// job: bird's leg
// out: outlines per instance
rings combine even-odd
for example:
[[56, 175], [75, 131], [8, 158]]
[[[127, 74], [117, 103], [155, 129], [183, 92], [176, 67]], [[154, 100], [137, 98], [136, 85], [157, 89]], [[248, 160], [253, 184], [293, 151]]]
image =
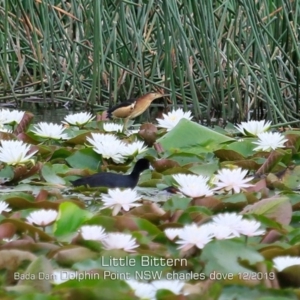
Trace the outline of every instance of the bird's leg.
[[123, 131], [125, 134], [127, 127], [127, 123], [129, 119], [127, 117], [124, 122]]

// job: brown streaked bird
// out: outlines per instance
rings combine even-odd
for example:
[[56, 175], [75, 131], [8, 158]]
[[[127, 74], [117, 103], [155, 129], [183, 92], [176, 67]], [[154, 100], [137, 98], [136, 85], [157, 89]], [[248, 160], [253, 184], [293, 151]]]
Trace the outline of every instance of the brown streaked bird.
[[134, 99], [130, 99], [119, 104], [111, 108], [107, 111], [108, 118], [112, 119], [112, 117], [125, 119], [124, 124], [124, 130], [126, 129], [126, 125], [129, 119], [132, 119], [142, 114], [151, 104], [154, 100], [165, 96], [169, 96], [167, 94], [163, 94], [156, 92], [151, 92]]

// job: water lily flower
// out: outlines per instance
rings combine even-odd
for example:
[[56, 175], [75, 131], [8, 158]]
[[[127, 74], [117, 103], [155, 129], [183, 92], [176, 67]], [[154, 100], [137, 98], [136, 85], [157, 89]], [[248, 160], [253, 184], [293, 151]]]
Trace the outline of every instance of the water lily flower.
[[126, 148], [124, 150], [123, 155], [130, 156], [134, 155], [135, 154], [139, 154], [147, 150], [147, 148], [144, 144], [144, 142], [140, 141], [136, 141], [131, 143], [126, 144]]
[[79, 231], [83, 239], [88, 240], [102, 241], [106, 236], [105, 230], [102, 226], [94, 225], [83, 225], [85, 226], [81, 226], [80, 231]]
[[240, 234], [242, 234], [250, 237], [251, 236], [263, 235], [265, 232], [265, 230], [263, 229], [259, 229], [261, 225], [261, 224], [259, 221], [253, 220], [244, 219], [240, 221], [238, 230]]
[[62, 121], [63, 124], [67, 124], [75, 126], [82, 126], [92, 121], [95, 117], [90, 113], [85, 112], [81, 112], [81, 113], [70, 114], [65, 117], [65, 121]]
[[77, 277], [78, 272], [66, 269], [55, 269], [54, 271], [53, 269], [51, 280], [52, 278], [52, 283], [57, 285], [63, 283]]
[[269, 151], [274, 150], [278, 148], [285, 148], [284, 143], [289, 140], [285, 138], [285, 136], [280, 133], [276, 132], [266, 132], [258, 134], [258, 136], [259, 140], [257, 142], [253, 142], [253, 144], [259, 145], [255, 148], [253, 149], [256, 151]]
[[41, 137], [49, 139], [57, 139], [55, 140], [63, 139], [67, 139], [69, 138], [68, 135], [63, 133], [63, 132], [65, 129], [63, 125], [59, 124], [50, 123], [44, 122], [39, 122], [38, 124], [34, 126], [34, 130], [31, 131], [35, 133], [35, 134]]
[[136, 242], [136, 241], [135, 237], [134, 239], [131, 234], [121, 233], [108, 233], [105, 239], [103, 240], [102, 241], [103, 245], [106, 250], [117, 249], [122, 249], [127, 252], [135, 252], [135, 248], [139, 247], [139, 246]]
[[274, 268], [275, 268], [280, 272], [289, 267], [296, 265], [300, 265], [300, 257], [284, 256], [280, 256], [273, 258]]
[[123, 154], [126, 150], [126, 146], [122, 141], [118, 140], [116, 136], [112, 134], [91, 133], [92, 137], [87, 137], [87, 141], [93, 146], [94, 151], [102, 155], [102, 157], [106, 159], [110, 159], [110, 158], [116, 163], [124, 163], [125, 159], [124, 155]]
[[154, 286], [150, 283], [144, 283], [136, 281], [137, 280], [129, 279], [131, 280], [126, 280], [126, 282], [134, 292], [135, 296], [143, 300], [156, 300], [156, 290]]
[[24, 111], [12, 110], [5, 109], [1, 109], [0, 112], [0, 123], [3, 124], [16, 124], [20, 123], [25, 113]]
[[235, 127], [244, 135], [246, 135], [257, 136], [257, 135], [266, 131], [270, 128], [271, 124], [271, 121], [267, 121], [261, 120], [263, 121], [254, 121], [242, 122], [236, 126]]
[[13, 165], [22, 164], [32, 160], [31, 157], [39, 150], [32, 151], [29, 155], [28, 153], [30, 150], [30, 145], [18, 140], [3, 140], [1, 141], [0, 152], [0, 161], [1, 161], [9, 165]]
[[178, 236], [179, 240], [175, 242], [180, 245], [177, 249], [183, 249], [181, 250], [186, 251], [195, 246], [200, 249], [204, 248], [204, 246], [212, 240], [214, 236], [213, 233], [207, 231], [206, 232], [204, 227], [199, 226], [195, 224], [190, 224], [184, 226]]
[[240, 234], [239, 231], [241, 226], [240, 225], [243, 219], [243, 216], [236, 213], [222, 213], [214, 216], [213, 216], [211, 225], [212, 224], [215, 225], [219, 227], [229, 228], [233, 235], [237, 237], [241, 235]]
[[10, 209], [8, 204], [4, 201], [0, 201], [0, 215], [3, 211], [8, 212], [12, 210]]
[[103, 122], [103, 127], [104, 131], [109, 132], [122, 132], [123, 128], [123, 126], [119, 124], [113, 123], [109, 123], [105, 122], [104, 124]]
[[225, 226], [214, 223], [206, 223], [208, 224], [201, 225], [202, 229], [213, 234], [214, 238], [218, 239], [216, 240], [230, 239], [235, 237], [239, 235], [236, 230], [229, 227], [230, 226]]
[[158, 122], [158, 127], [166, 128], [168, 130], [166, 131], [171, 131], [179, 122], [181, 119], [185, 119], [192, 120], [191, 111], [185, 112], [180, 108], [176, 110], [173, 110], [167, 114], [163, 114], [164, 119], [156, 119]]
[[217, 175], [215, 176], [218, 180], [215, 184], [216, 186], [214, 190], [218, 190], [223, 189], [226, 191], [230, 191], [232, 190], [236, 193], [240, 193], [241, 189], [249, 187], [254, 185], [247, 183], [250, 181], [255, 177], [251, 177], [245, 178], [245, 177], [248, 171], [246, 170], [242, 170], [241, 168], [233, 169], [229, 169], [225, 168], [220, 170], [219, 170]]
[[156, 291], [162, 289], [168, 290], [172, 292], [172, 293], [176, 295], [180, 295], [185, 283], [181, 281], [177, 280], [173, 280], [161, 279], [159, 280], [151, 281], [152, 287], [153, 285]]
[[112, 214], [113, 216], [117, 215], [120, 210], [122, 209], [126, 211], [128, 211], [133, 207], [137, 207], [141, 205], [142, 204], [136, 203], [134, 202], [139, 201], [141, 197], [137, 195], [137, 191], [130, 189], [126, 189], [122, 190], [118, 188], [114, 189], [108, 189], [108, 195], [102, 194], [102, 197], [103, 205], [102, 209], [108, 208], [112, 208], [113, 210]]
[[128, 136], [136, 134], [141, 130], [139, 129], [133, 129], [131, 130], [127, 130], [126, 132], [127, 137]]
[[206, 196], [210, 196], [214, 193], [213, 192], [209, 187], [207, 184], [209, 178], [201, 175], [185, 174], [175, 174], [177, 175], [173, 175], [173, 177], [177, 182], [179, 185], [179, 190], [185, 195], [193, 198]]
[[165, 235], [169, 238], [167, 239], [173, 240], [177, 237], [178, 237], [182, 230], [182, 228], [168, 228], [164, 230]]
[[39, 209], [41, 210], [37, 210], [30, 213], [26, 219], [31, 224], [44, 227], [47, 226], [56, 220], [58, 213], [56, 210], [48, 209], [49, 210], [43, 209]]

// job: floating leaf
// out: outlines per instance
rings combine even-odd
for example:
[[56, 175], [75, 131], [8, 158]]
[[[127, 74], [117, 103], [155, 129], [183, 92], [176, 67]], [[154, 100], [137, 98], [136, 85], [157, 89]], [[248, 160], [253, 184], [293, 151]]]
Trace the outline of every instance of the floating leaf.
[[292, 206], [287, 197], [281, 197], [275, 196], [273, 197], [261, 200], [255, 204], [246, 206], [242, 212], [240, 213], [251, 213], [259, 215], [263, 215], [268, 218], [273, 219], [280, 223], [287, 225], [290, 223], [292, 215]]
[[25, 112], [21, 121], [17, 126], [14, 131], [14, 134], [17, 135], [21, 133], [26, 132], [30, 124], [34, 117], [34, 115], [33, 114], [29, 112]]
[[282, 172], [279, 174], [277, 174], [281, 182], [287, 187], [294, 190], [300, 188], [300, 166], [296, 166], [293, 168], [287, 168]]
[[262, 175], [267, 173], [273, 169], [273, 167], [277, 165], [281, 160], [284, 154], [281, 152], [274, 150], [270, 153], [270, 154], [267, 159], [259, 169], [258, 171], [257, 169], [256, 175]]
[[233, 150], [221, 149], [218, 150], [214, 151], [215, 155], [223, 161], [230, 161], [243, 160], [246, 158], [237, 152]]
[[81, 225], [92, 216], [92, 215], [93, 214], [86, 210], [80, 208], [76, 205], [73, 203], [69, 202], [65, 202], [60, 205], [59, 210], [58, 216], [56, 222], [54, 223], [55, 233], [56, 236], [60, 236], [65, 235], [76, 232], [76, 231], [79, 227]]
[[16, 231], [16, 227], [11, 223], [2, 223], [4, 224], [0, 224], [0, 240], [1, 240], [5, 238], [10, 238], [14, 235]]
[[29, 252], [15, 249], [10, 249], [12, 250], [0, 250], [0, 269], [15, 270], [16, 270], [21, 263], [25, 260], [33, 261], [36, 257], [35, 255]]
[[65, 143], [70, 145], [82, 145], [86, 143], [86, 140], [87, 136], [90, 136], [90, 132], [85, 130], [79, 130], [81, 131], [77, 131], [77, 135], [76, 136], [71, 138], [72, 139], [68, 139]]
[[22, 220], [10, 218], [8, 219], [4, 219], [0, 224], [10, 223], [14, 225], [16, 228], [17, 232], [22, 232], [20, 233], [27, 232], [31, 234], [31, 235], [35, 237], [38, 236], [40, 240], [51, 241], [54, 239], [51, 237], [46, 233], [40, 229], [34, 226], [24, 222]]
[[257, 146], [256, 145], [252, 143], [258, 139], [250, 138], [245, 138], [241, 141], [236, 141], [231, 143], [227, 145], [226, 146], [224, 149], [229, 150], [233, 150], [233, 151], [238, 153], [244, 157], [248, 157], [252, 155], [255, 153], [253, 149]]
[[7, 165], [2, 169], [0, 171], [0, 182], [1, 184], [11, 180], [12, 178], [13, 180], [14, 174], [14, 170], [12, 166]]
[[230, 240], [214, 240], [206, 245], [202, 251], [200, 258], [205, 264], [204, 273], [209, 276], [214, 273], [220, 273], [226, 275], [230, 274], [249, 273], [254, 272], [241, 265], [240, 261], [244, 260], [247, 261], [251, 266], [259, 262], [263, 261], [263, 256], [243, 243], [238, 242]]
[[30, 265], [27, 267], [26, 271], [21, 275], [25, 276], [20, 280], [19, 279], [18, 285], [24, 285], [31, 286], [37, 291], [46, 293], [50, 291], [51, 287], [52, 272], [52, 268], [50, 262], [44, 256], [40, 256], [33, 261], [32, 261]]
[[162, 172], [171, 168], [178, 167], [179, 167], [179, 164], [175, 161], [168, 159], [159, 159], [161, 160], [154, 161], [152, 164], [156, 171], [158, 172]]
[[76, 246], [71, 245], [73, 246], [70, 246], [64, 247], [58, 250], [53, 253], [53, 258], [60, 264], [64, 266], [71, 266], [75, 263], [85, 260], [90, 259], [95, 259], [98, 255], [94, 252], [84, 247]]
[[44, 179], [49, 183], [57, 185], [64, 185], [66, 184], [65, 180], [57, 175], [54, 170], [51, 164], [47, 163], [48, 164], [44, 164], [44, 165], [42, 168], [41, 173]]
[[94, 152], [92, 148], [86, 148], [77, 151], [66, 159], [66, 160], [71, 167], [76, 168], [82, 169], [87, 168], [91, 170], [97, 171], [99, 167], [99, 164], [101, 160], [101, 155], [100, 155], [95, 152]]
[[214, 150], [222, 143], [233, 141], [235, 140], [224, 135], [218, 133], [208, 128], [186, 119], [182, 119], [172, 130], [156, 141], [162, 146], [164, 150], [179, 149], [189, 149], [194, 147], [201, 151], [199, 152], [211, 152]]

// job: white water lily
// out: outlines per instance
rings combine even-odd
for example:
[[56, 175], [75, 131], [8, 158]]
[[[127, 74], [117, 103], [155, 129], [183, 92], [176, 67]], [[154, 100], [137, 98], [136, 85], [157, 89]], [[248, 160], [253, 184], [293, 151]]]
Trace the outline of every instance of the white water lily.
[[176, 295], [180, 295], [181, 293], [185, 283], [181, 281], [177, 280], [173, 280], [161, 279], [160, 280], [156, 280], [151, 282], [151, 285], [154, 286], [154, 287], [156, 291], [162, 289], [168, 290], [172, 292], [172, 293]]
[[292, 266], [299, 265], [300, 267], [300, 257], [284, 256], [279, 256], [274, 258], [273, 257], [274, 268], [275, 268], [280, 272], [287, 268]]
[[165, 235], [169, 238], [167, 239], [173, 240], [177, 237], [178, 237], [181, 232], [182, 232], [182, 228], [168, 228], [164, 230]]
[[114, 123], [109, 123], [105, 122], [104, 124], [103, 122], [103, 127], [104, 131], [109, 132], [122, 132], [123, 128], [123, 125], [118, 124]]
[[140, 246], [136, 243], [136, 239], [130, 234], [122, 233], [108, 233], [105, 239], [103, 240], [102, 241], [103, 245], [106, 250], [117, 249], [122, 249], [127, 252], [135, 252], [135, 248], [139, 247]]
[[65, 117], [65, 121], [62, 121], [63, 124], [67, 124], [75, 126], [82, 126], [92, 121], [95, 117], [90, 113], [85, 112], [81, 112], [81, 113], [70, 114]]
[[28, 152], [29, 152], [31, 147], [30, 145], [18, 140], [3, 140], [1, 141], [0, 152], [0, 161], [1, 161], [9, 165], [13, 165], [22, 164], [32, 160], [31, 157], [39, 150], [32, 151], [29, 155]]
[[132, 280], [126, 280], [126, 282], [134, 292], [135, 296], [143, 300], [155, 300], [156, 298], [156, 290], [154, 286], [150, 283], [145, 283], [139, 282], [135, 280], [131, 279]]
[[126, 148], [124, 150], [123, 155], [130, 156], [134, 155], [135, 154], [139, 154], [147, 150], [147, 148], [144, 144], [144, 142], [140, 141], [136, 141], [131, 143], [126, 144]]
[[77, 275], [78, 277], [78, 272], [72, 270], [66, 269], [55, 269], [53, 271], [51, 279], [52, 279], [52, 283], [57, 285], [70, 280], [76, 278]]
[[106, 236], [105, 230], [102, 226], [94, 225], [84, 225], [83, 227], [82, 225], [79, 231], [83, 239], [88, 240], [102, 241]]
[[65, 129], [63, 125], [59, 124], [50, 123], [44, 122], [40, 122], [36, 125], [35, 125], [33, 130], [32, 131], [32, 132], [41, 137], [49, 139], [57, 139], [55, 140], [63, 139], [67, 139], [69, 138], [68, 135], [63, 133], [63, 132]]
[[220, 170], [219, 170], [217, 175], [215, 175], [215, 176], [218, 181], [214, 182], [216, 186], [214, 190], [218, 190], [223, 189], [226, 191], [232, 191], [232, 190], [236, 193], [240, 193], [241, 189], [249, 187], [254, 185], [247, 183], [253, 179], [253, 177], [251, 177], [245, 178], [246, 175], [248, 171], [246, 170], [242, 170], [241, 168], [233, 169], [229, 169], [225, 168]]
[[209, 177], [205, 177], [201, 175], [185, 174], [175, 174], [177, 175], [173, 175], [173, 177], [179, 185], [179, 187], [178, 187], [181, 192], [187, 196], [194, 198], [198, 197], [209, 196], [213, 195], [213, 190], [212, 192], [207, 184]]
[[91, 133], [92, 138], [88, 137], [87, 136], [87, 141], [92, 145], [95, 152], [102, 155], [102, 157], [106, 159], [110, 159], [110, 158], [116, 163], [124, 163], [125, 159], [126, 159], [123, 154], [126, 150], [126, 146], [122, 141], [118, 140], [116, 136], [112, 134]]
[[5, 109], [1, 109], [0, 112], [0, 123], [3, 124], [16, 124], [20, 123], [25, 113], [24, 111], [12, 110]]
[[49, 210], [43, 209], [39, 209], [41, 210], [37, 210], [30, 213], [26, 219], [31, 224], [40, 226], [44, 227], [47, 226], [56, 220], [58, 213], [56, 210], [48, 209]]
[[192, 120], [191, 111], [185, 112], [180, 108], [176, 110], [173, 110], [167, 114], [163, 114], [164, 119], [156, 119], [158, 122], [158, 127], [166, 128], [168, 132], [169, 131], [172, 130], [179, 122], [181, 119], [185, 119]]
[[253, 142], [253, 144], [259, 145], [255, 148], [254, 147], [254, 151], [269, 151], [274, 150], [278, 148], [285, 148], [284, 143], [288, 141], [283, 134], [276, 132], [265, 132], [263, 133], [258, 134], [258, 135], [259, 140], [257, 142]]
[[233, 234], [233, 235], [237, 237], [240, 236], [239, 229], [240, 229], [240, 225], [243, 219], [243, 216], [236, 213], [221, 213], [214, 216], [213, 216], [211, 224], [215, 225], [219, 227], [224, 227], [229, 228], [229, 229]]
[[175, 242], [180, 245], [177, 249], [182, 249], [182, 251], [186, 251], [195, 246], [200, 249], [204, 248], [204, 246], [212, 240], [214, 236], [212, 232], [206, 231], [205, 228], [193, 223], [193, 224], [186, 225], [183, 227], [181, 233], [180, 231], [178, 236], [179, 240]]
[[141, 130], [139, 129], [133, 129], [131, 130], [127, 130], [126, 132], [127, 137], [128, 136], [136, 134]]
[[213, 234], [214, 238], [218, 239], [216, 240], [230, 239], [238, 236], [239, 235], [236, 230], [233, 229], [228, 226], [225, 226], [210, 222], [211, 223], [206, 223], [208, 224], [201, 225], [202, 229]]
[[118, 188], [114, 189], [108, 189], [108, 195], [102, 194], [102, 197], [103, 205], [102, 209], [108, 208], [112, 208], [113, 210], [112, 214], [113, 216], [117, 215], [122, 208], [125, 212], [130, 210], [130, 208], [137, 207], [141, 205], [140, 203], [136, 203], [136, 201], [140, 200], [141, 197], [139, 196], [135, 190], [130, 189], [126, 189], [122, 190]]
[[10, 209], [9, 206], [5, 201], [0, 201], [0, 215], [3, 211], [7, 212], [11, 211], [11, 207]]
[[246, 135], [257, 136], [257, 135], [266, 131], [270, 128], [271, 124], [271, 121], [267, 121], [261, 120], [263, 121], [254, 121], [242, 122], [236, 126], [235, 127], [244, 135]]
[[254, 220], [242, 219], [244, 220], [240, 221], [238, 230], [240, 234], [242, 234], [250, 237], [253, 236], [263, 235], [266, 231], [265, 230], [260, 228], [261, 224], [259, 221]]

